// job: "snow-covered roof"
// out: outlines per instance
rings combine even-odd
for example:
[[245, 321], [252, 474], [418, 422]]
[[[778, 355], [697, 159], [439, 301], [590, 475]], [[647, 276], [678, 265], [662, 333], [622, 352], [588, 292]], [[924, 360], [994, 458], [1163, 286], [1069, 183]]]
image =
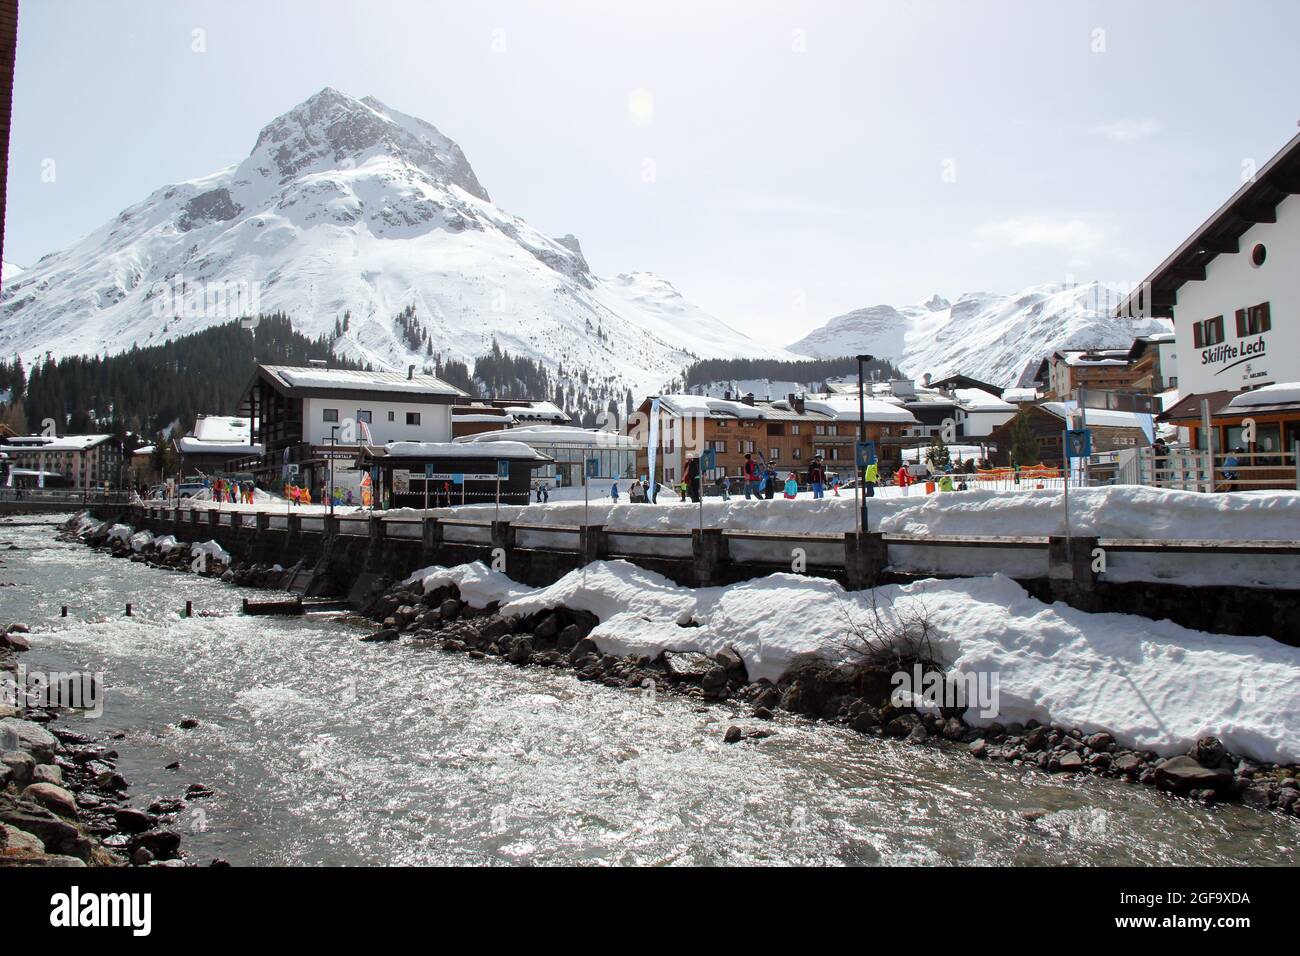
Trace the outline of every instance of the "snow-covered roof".
[[661, 406], [670, 412], [683, 417], [729, 417], [743, 419], [759, 420], [763, 418], [763, 409], [743, 402], [685, 394], [659, 395]]
[[[1085, 421], [1088, 426], [1133, 428], [1145, 431], [1145, 424], [1150, 421], [1151, 416], [1138, 413], [1108, 409], [1086, 408], [1085, 413]], [[1075, 411], [1074, 403], [1068, 405], [1060, 402], [1044, 402], [1041, 407], [1065, 421], [1069, 412]]]
[[380, 449], [386, 457], [443, 458], [478, 458], [489, 459], [508, 458], [514, 460], [551, 460], [522, 441], [501, 441], [481, 444], [450, 442], [425, 442], [401, 441], [388, 443]]
[[877, 398], [866, 398], [860, 407], [858, 394], [840, 394], [806, 401], [806, 407], [810, 410], [815, 410], [840, 420], [865, 421], [883, 423], [916, 423], [916, 418], [902, 405]]
[[453, 444], [491, 444], [498, 445], [508, 442], [522, 442], [532, 447], [561, 446], [572, 446], [590, 448], [634, 449], [644, 446], [627, 435], [602, 429], [586, 429], [575, 426], [549, 425], [535, 425], [510, 428], [461, 437], [454, 440]]
[[206, 442], [220, 442], [230, 444], [248, 444], [251, 439], [251, 421], [247, 418], [207, 415], [198, 415], [191, 437]]
[[1055, 352], [1055, 356], [1069, 366], [1122, 366], [1131, 364], [1130, 349], [1107, 349], [1103, 350], [1076, 351], [1072, 350]]
[[112, 436], [105, 434], [92, 434], [90, 435], [73, 435], [51, 436], [35, 435], [10, 437], [7, 442], [12, 446], [18, 446], [28, 449], [54, 452], [59, 451], [84, 451], [110, 439]]
[[1253, 390], [1242, 392], [1231, 399], [1226, 407], [1231, 408], [1253, 407], [1269, 405], [1287, 405], [1300, 403], [1300, 382], [1287, 382], [1263, 386]]
[[520, 405], [509, 405], [505, 409], [517, 419], [549, 419], [559, 421], [569, 421], [569, 416], [555, 404], [549, 401], [535, 401]]
[[287, 388], [296, 389], [330, 390], [345, 392], [398, 392], [419, 395], [433, 395], [463, 397], [467, 393], [434, 376], [418, 373], [408, 377], [405, 373], [306, 367], [270, 366], [260, 366], [262, 371]]
[[190, 436], [185, 436], [176, 440], [176, 446], [179, 452], [188, 455], [206, 454], [227, 455], [260, 455], [265, 450], [261, 444], [244, 444], [213, 441], [203, 441]]
[[957, 388], [952, 391], [963, 409], [968, 411], [989, 412], [1015, 412], [1017, 407], [984, 390], [975, 388]]
[[149, 455], [153, 453], [155, 449], [154, 445], [150, 444], [136, 448], [132, 453], [134, 455]]
[[1003, 390], [1002, 395], [1003, 401], [1011, 403], [1034, 402], [1037, 398], [1037, 389], [1030, 387], [1011, 387]]
[[175, 445], [180, 453], [188, 455], [208, 454], [223, 455], [261, 455], [264, 449], [262, 445], [251, 443], [252, 426], [249, 419], [230, 416], [211, 416], [199, 415], [192, 434], [176, 439]]

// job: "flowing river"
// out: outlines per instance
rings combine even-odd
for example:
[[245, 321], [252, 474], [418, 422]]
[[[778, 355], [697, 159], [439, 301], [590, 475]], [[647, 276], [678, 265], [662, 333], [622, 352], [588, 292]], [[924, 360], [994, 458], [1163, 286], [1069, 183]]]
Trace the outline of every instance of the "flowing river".
[[[121, 560], [55, 538], [59, 520], [22, 518], [0, 526], [0, 622], [28, 622], [34, 649], [21, 657], [28, 670], [102, 670], [107, 688], [102, 718], [67, 717], [62, 726], [96, 736], [121, 731], [119, 768], [131, 783], [131, 806], [182, 794], [189, 783], [207, 784], [216, 796], [194, 802], [177, 820], [186, 854], [201, 864], [219, 856], [235, 864], [1292, 864], [1300, 841], [1297, 822], [1231, 805], [1207, 809], [1145, 788], [1095, 778], [1067, 779], [976, 761], [957, 750], [909, 746], [783, 715], [770, 725], [775, 736], [728, 746], [721, 739], [730, 722], [750, 722], [739, 710], [661, 694], [655, 697], [578, 681], [572, 673], [450, 655], [419, 643], [361, 644], [362, 627], [337, 617], [277, 618], [239, 616], [241, 597], [268, 595]], [[182, 716], [198, 718], [197, 729], [177, 729]], [[193, 600], [196, 617], [181, 617], [185, 600]]]

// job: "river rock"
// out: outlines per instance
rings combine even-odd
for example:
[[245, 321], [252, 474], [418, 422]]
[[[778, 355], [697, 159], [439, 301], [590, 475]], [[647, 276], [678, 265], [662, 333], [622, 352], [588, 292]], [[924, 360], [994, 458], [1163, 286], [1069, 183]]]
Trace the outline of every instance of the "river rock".
[[1095, 751], [1104, 751], [1115, 744], [1113, 736], [1106, 732], [1099, 732], [1089, 736], [1084, 739], [1084, 744], [1088, 747]]
[[23, 652], [30, 650], [31, 645], [28, 639], [20, 633], [9, 633], [0, 636], [0, 647], [7, 648], [12, 651]]
[[19, 750], [4, 753], [0, 760], [9, 774], [9, 782], [20, 788], [27, 786], [32, 781], [35, 767], [37, 766], [35, 758], [28, 752]]
[[548, 640], [554, 638], [559, 633], [561, 622], [559, 615], [553, 612], [541, 619], [534, 629], [534, 637], [539, 640]]
[[26, 634], [30, 633], [30, 628], [26, 623], [18, 622], [14, 622], [7, 627], [5, 633], [8, 634]]
[[0, 794], [0, 822], [33, 835], [43, 842], [46, 852], [74, 856], [83, 860], [90, 859], [95, 845], [74, 824], [33, 801], [15, 798], [6, 794]]
[[924, 723], [918, 721], [912, 728], [905, 739], [907, 743], [918, 744], [926, 741], [929, 735]]
[[1078, 752], [1071, 751], [1061, 755], [1057, 762], [1057, 767], [1060, 772], [1074, 772], [1081, 771], [1084, 766], [1083, 760], [1081, 756]]
[[968, 749], [972, 757], [979, 758], [986, 758], [988, 754], [988, 743], [983, 737], [971, 742]]
[[728, 678], [727, 671], [725, 667], [719, 665], [711, 668], [704, 674], [701, 680], [701, 687], [706, 691], [715, 691], [726, 686]]
[[1024, 749], [1029, 752], [1036, 752], [1044, 749], [1047, 744], [1049, 730], [1045, 727], [1040, 725], [1029, 729], [1025, 735], [1023, 742]]
[[915, 727], [923, 725], [917, 715], [908, 713], [892, 718], [885, 724], [885, 732], [888, 736], [898, 738], [907, 738]]
[[0, 741], [10, 739], [9, 750], [23, 750], [32, 754], [38, 762], [49, 762], [59, 747], [57, 739], [47, 731], [32, 721], [15, 718], [0, 719]]
[[728, 647], [712, 655], [715, 662], [726, 669], [729, 675], [734, 675], [741, 680], [747, 680], [747, 670], [743, 660], [734, 648]]
[[488, 644], [508, 634], [511, 629], [509, 622], [499, 617], [490, 621], [478, 629], [477, 633], [479, 642], [483, 644]]
[[64, 785], [63, 772], [61, 768], [54, 764], [41, 764], [34, 767], [32, 772], [31, 783], [49, 783], [60, 787]]
[[43, 854], [45, 850], [44, 844], [37, 836], [4, 823], [0, 823], [0, 857], [31, 853]]
[[1112, 764], [1112, 768], [1117, 771], [1127, 774], [1132, 774], [1138, 772], [1142, 767], [1144, 762], [1141, 756], [1135, 753], [1123, 753], [1114, 758]]
[[533, 654], [533, 644], [528, 638], [520, 638], [515, 640], [511, 646], [507, 659], [510, 663], [522, 666], [528, 664]]
[[78, 811], [75, 799], [72, 794], [60, 786], [46, 782], [29, 784], [21, 793], [21, 798], [34, 802], [59, 815], [69, 819], [77, 819]]
[[458, 599], [452, 598], [448, 598], [443, 600], [439, 607], [439, 615], [442, 620], [453, 620], [460, 615], [463, 605]]
[[396, 640], [400, 637], [399, 632], [396, 628], [384, 628], [362, 637], [361, 642], [387, 642]]
[[743, 732], [739, 726], [731, 725], [726, 730], [724, 736], [724, 743], [733, 744], [739, 742], [743, 739]]
[[1189, 755], [1195, 759], [1202, 767], [1211, 768], [1217, 768], [1223, 765], [1227, 759], [1227, 752], [1217, 737], [1207, 735], [1199, 738]]
[[857, 732], [867, 732], [879, 726], [880, 721], [879, 712], [873, 707], [868, 705], [861, 708], [851, 719], [851, 725]]
[[944, 738], [951, 741], [959, 741], [964, 737], [966, 730], [965, 724], [956, 716], [947, 718], [943, 725], [941, 733]]
[[1194, 790], [1210, 789], [1219, 792], [1227, 789], [1231, 784], [1233, 777], [1229, 770], [1204, 766], [1191, 756], [1178, 756], [1167, 759], [1155, 767], [1157, 783], [1164, 789], [1181, 794]]
[[713, 660], [708, 655], [692, 652], [674, 652], [668, 651], [663, 654], [668, 676], [672, 679], [681, 681], [686, 680], [698, 681], [703, 679], [706, 674], [716, 666]]
[[1240, 797], [1243, 804], [1257, 809], [1266, 810], [1272, 805], [1272, 792], [1266, 784], [1251, 784], [1241, 791]]
[[176, 858], [180, 846], [181, 838], [179, 834], [174, 831], [163, 829], [149, 831], [136, 835], [133, 839], [131, 845], [133, 853], [141, 848], [147, 849], [157, 860], [167, 860]]
[[114, 819], [119, 829], [127, 833], [138, 833], [147, 831], [157, 824], [157, 819], [150, 814], [134, 808], [120, 808], [114, 815]]
[[780, 706], [782, 697], [781, 692], [774, 686], [767, 686], [759, 692], [753, 701], [755, 710], [763, 709], [774, 710]]
[[575, 624], [569, 624], [562, 629], [558, 634], [556, 640], [557, 648], [562, 651], [566, 651], [575, 646], [584, 636], [580, 627]]

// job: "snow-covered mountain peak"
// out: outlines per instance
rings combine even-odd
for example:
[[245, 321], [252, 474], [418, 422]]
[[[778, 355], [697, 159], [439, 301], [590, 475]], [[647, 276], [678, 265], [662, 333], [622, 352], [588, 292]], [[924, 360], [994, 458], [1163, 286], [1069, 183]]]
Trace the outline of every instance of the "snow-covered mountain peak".
[[1115, 319], [1110, 313], [1120, 297], [1116, 290], [1094, 283], [1037, 285], [1008, 296], [982, 292], [965, 293], [950, 305], [938, 295], [920, 306], [898, 309], [882, 304], [836, 316], [788, 348], [791, 352], [821, 358], [867, 353], [891, 359], [906, 373], [918, 377], [928, 372], [937, 377], [960, 373], [1003, 386], [1019, 385], [1036, 370], [1043, 356], [1058, 348], [1128, 347], [1136, 335], [1170, 329], [1166, 321]]
[[246, 313], [204, 307], [204, 294], [237, 286], [254, 292], [257, 312], [284, 311], [303, 334], [331, 338], [336, 353], [388, 369], [453, 360], [470, 363], [496, 346], [551, 368], [572, 407], [602, 408], [628, 390], [640, 395], [669, 383], [695, 358], [770, 357], [786, 353], [763, 346], [690, 303], [666, 281], [644, 272], [607, 280], [592, 274], [576, 236], [552, 237], [492, 203], [458, 146], [431, 124], [370, 98], [358, 99], [328, 87], [266, 124], [245, 161], [209, 175], [160, 188], [81, 240], [46, 257], [0, 289], [0, 354], [84, 354], [160, 343]]
[[459, 146], [430, 123], [392, 109], [373, 97], [357, 99], [327, 87], [267, 124], [261, 131], [249, 157], [241, 164], [234, 177], [238, 183], [256, 184], [262, 178], [283, 186], [309, 173], [354, 168], [377, 154], [406, 162], [432, 182], [455, 185], [481, 200], [490, 201], [487, 193], [478, 180]]

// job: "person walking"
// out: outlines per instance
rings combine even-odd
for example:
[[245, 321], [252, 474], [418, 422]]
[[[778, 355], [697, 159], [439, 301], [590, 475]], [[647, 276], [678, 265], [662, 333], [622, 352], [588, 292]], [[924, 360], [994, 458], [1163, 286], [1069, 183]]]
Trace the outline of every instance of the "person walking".
[[752, 497], [758, 498], [758, 473], [757, 466], [753, 459], [752, 454], [747, 453], [744, 460], [742, 473], [744, 493], [744, 498], [749, 501]]
[[692, 456], [687, 462], [684, 476], [683, 489], [689, 496], [692, 502], [697, 503], [701, 502], [701, 477], [700, 460], [698, 456]]
[[765, 496], [768, 501], [774, 498], [776, 486], [778, 481], [778, 475], [774, 466], [768, 464], [765, 474]]
[[829, 483], [834, 497], [840, 497], [840, 492], [841, 480], [838, 474], [833, 474], [830, 476]]
[[1235, 446], [1224, 460], [1222, 474], [1223, 480], [1227, 483], [1223, 490], [1228, 492], [1237, 490], [1236, 483], [1239, 478], [1238, 472], [1239, 464], [1238, 455], [1243, 453], [1243, 448]]
[[730, 478], [724, 473], [717, 479], [716, 484], [722, 495], [724, 501], [730, 501]]
[[812, 490], [814, 500], [824, 499], [825, 475], [825, 468], [819, 456], [814, 456], [808, 472], [809, 484]]
[[619, 488], [617, 478], [611, 483], [611, 496], [614, 503], [619, 502]]
[[876, 486], [879, 480], [879, 475], [878, 462], [873, 462], [867, 466], [864, 472], [864, 490], [865, 496], [869, 498], [874, 497]]

